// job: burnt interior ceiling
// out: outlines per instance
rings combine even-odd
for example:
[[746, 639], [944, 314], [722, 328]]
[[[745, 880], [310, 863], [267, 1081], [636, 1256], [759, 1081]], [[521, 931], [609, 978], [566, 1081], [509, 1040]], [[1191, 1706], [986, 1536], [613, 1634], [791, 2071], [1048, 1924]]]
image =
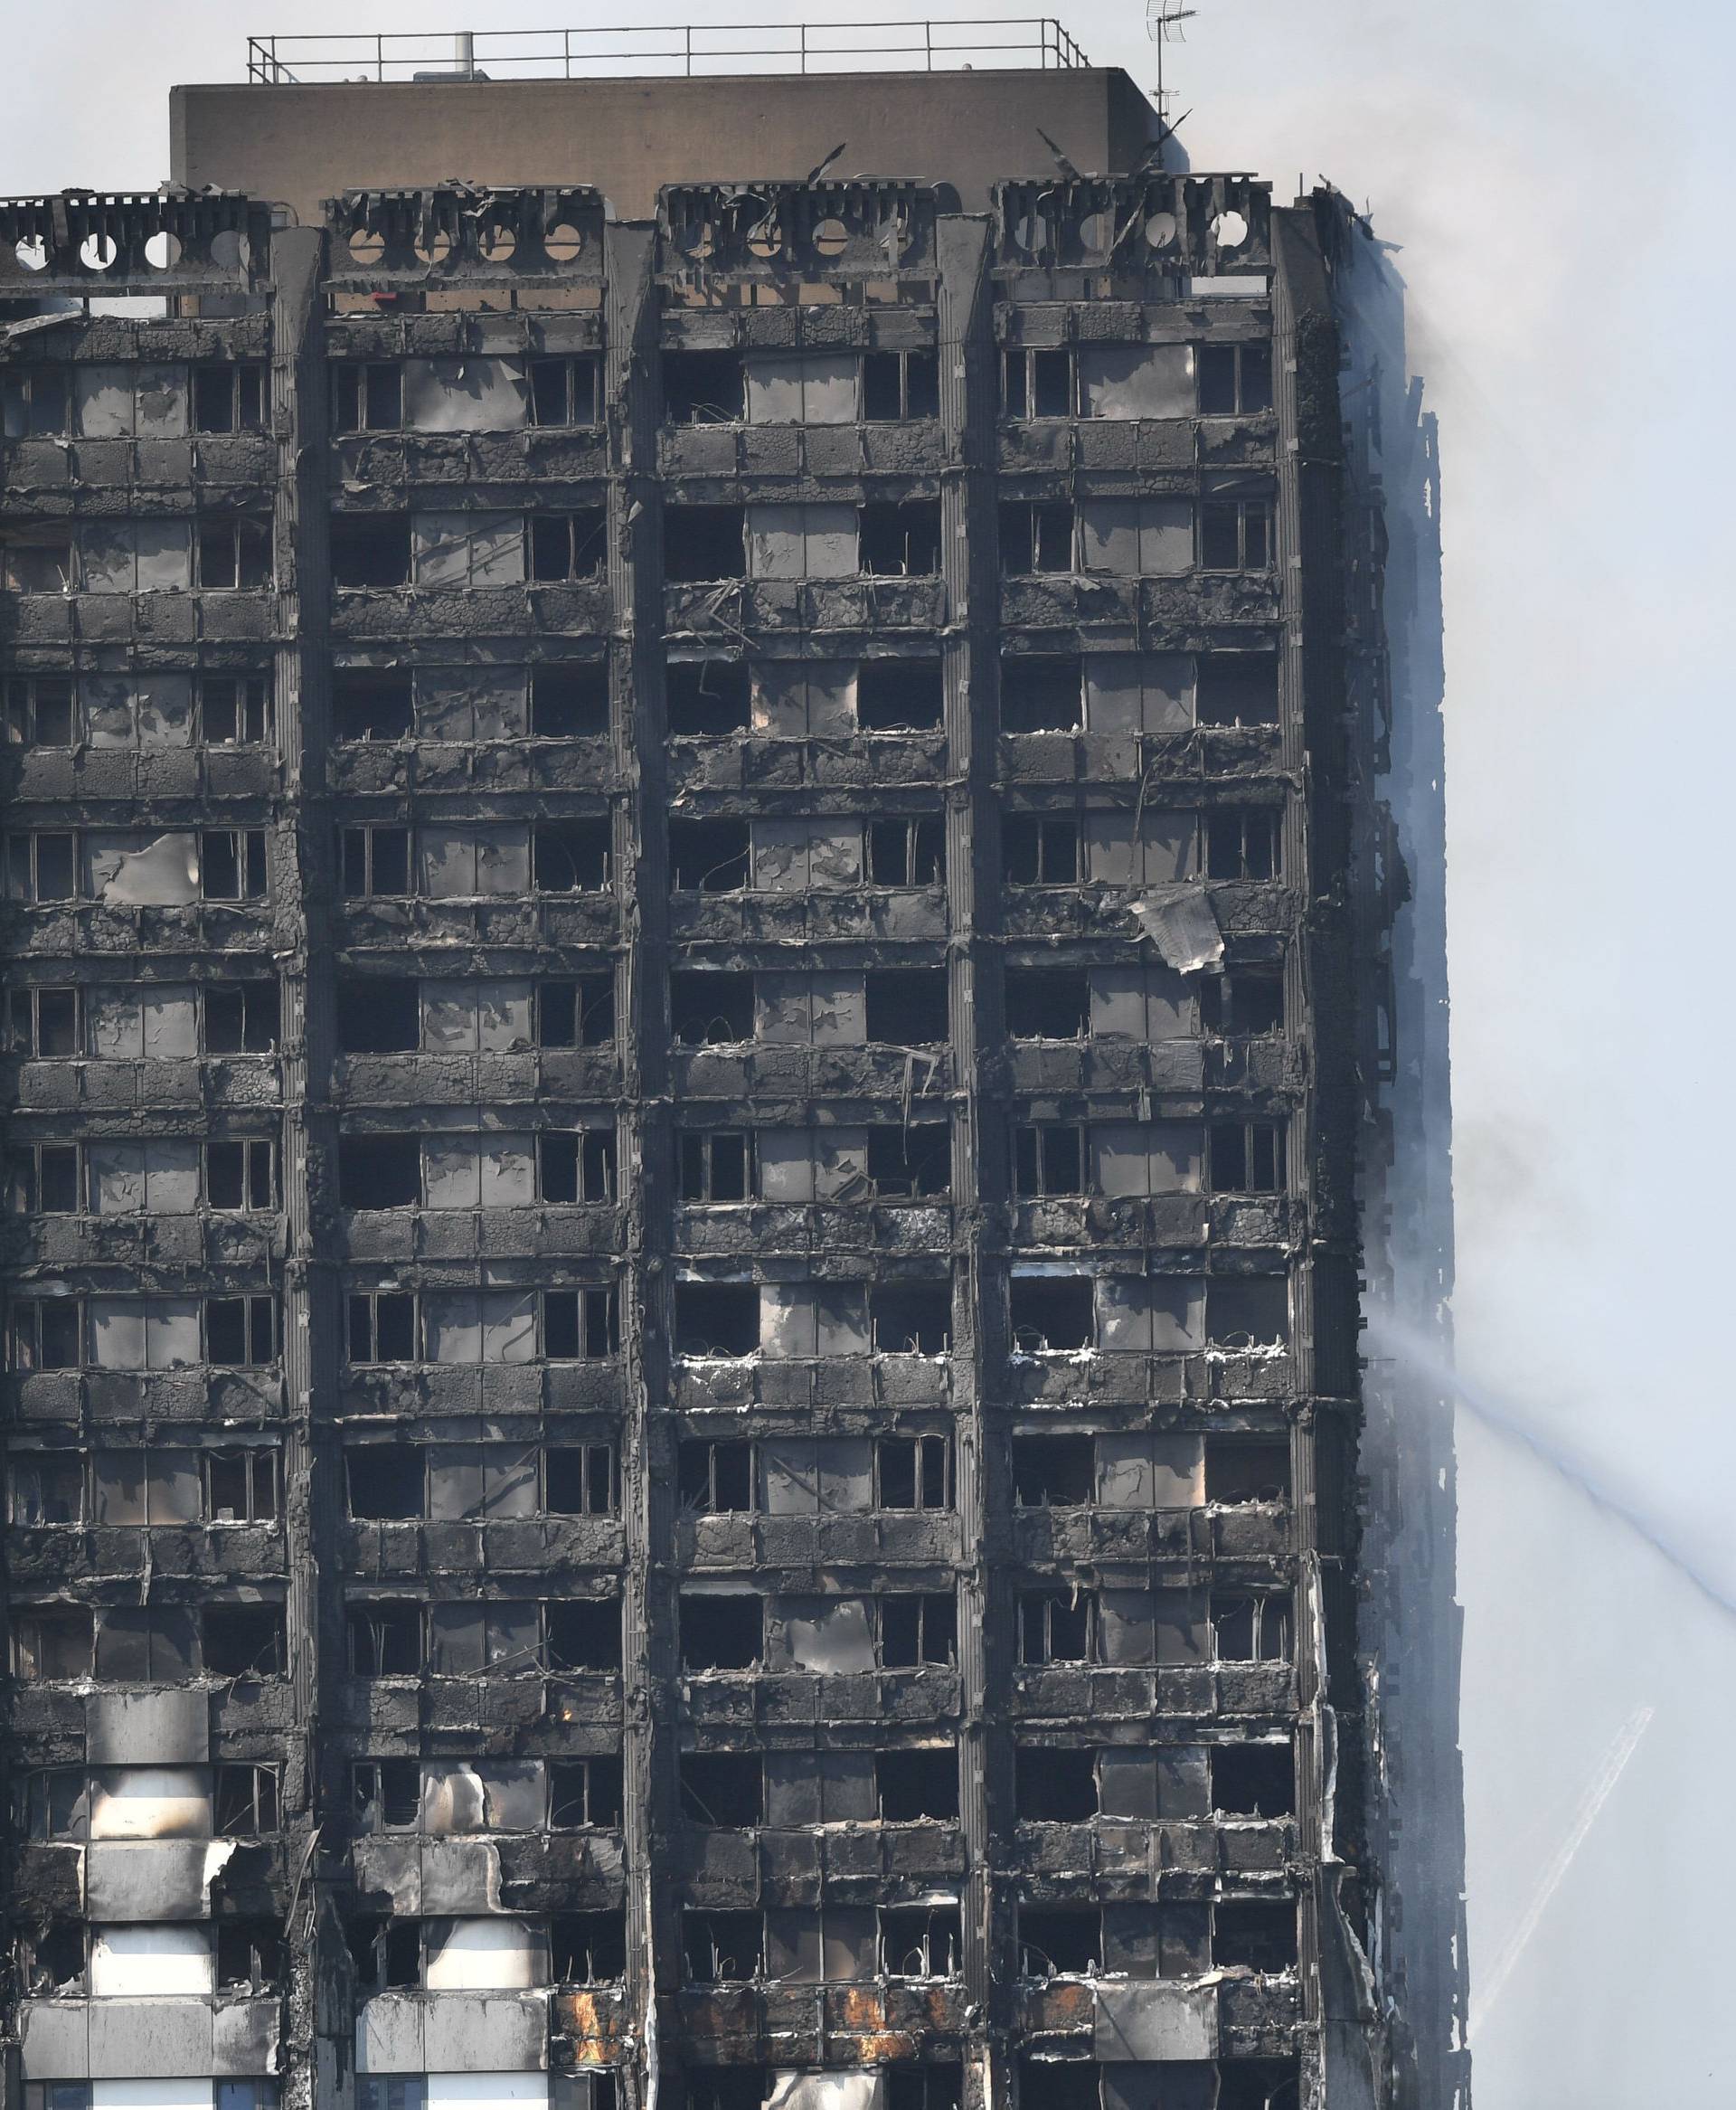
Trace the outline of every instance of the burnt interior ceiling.
[[[986, 219], [907, 182], [680, 187], [634, 224], [584, 190], [347, 194], [307, 229], [241, 198], [61, 198], [0, 205], [1, 647], [6, 714], [7, 1600], [12, 2081], [33, 2110], [552, 2103], [621, 2110], [1254, 2110], [1420, 2098], [1370, 1962], [1379, 1904], [1356, 1635], [1360, 1051], [1372, 1014], [1345, 879], [1354, 847], [1335, 273], [1362, 233], [1329, 193], [1285, 211], [1245, 178], [1146, 175], [1004, 185]], [[160, 315], [105, 312], [112, 293], [162, 295]]]

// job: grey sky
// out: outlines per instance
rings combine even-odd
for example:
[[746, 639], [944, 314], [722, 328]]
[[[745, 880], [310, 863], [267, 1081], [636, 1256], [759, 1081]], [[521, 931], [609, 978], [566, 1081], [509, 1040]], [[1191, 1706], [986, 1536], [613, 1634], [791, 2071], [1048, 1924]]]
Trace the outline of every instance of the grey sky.
[[[1442, 422], [1448, 683], [1448, 798], [1461, 1364], [1518, 1418], [1614, 1487], [1725, 1592], [1736, 1595], [1736, 1428], [1723, 1359], [1736, 1310], [1717, 1227], [1736, 1179], [1736, 1141], [1720, 1074], [1732, 1030], [1728, 923], [1731, 713], [1721, 635], [1730, 601], [1732, 421], [1722, 404], [1731, 326], [1728, 85], [1736, 32], [1728, 8], [1560, 1], [1202, 0], [1167, 67], [1196, 166], [1253, 169], [1279, 187], [1324, 173], [1372, 211], [1410, 283], [1414, 358]], [[1473, 2043], [1482, 2110], [1722, 2110], [1732, 2088], [1712, 2021], [1730, 1995], [1732, 1827], [1723, 1819], [1736, 1737], [1736, 1624], [1520, 1447], [1460, 1422], [1473, 1992], [1523, 1919], [1607, 1753], [1641, 1707], [1656, 1710]], [[246, 31], [452, 26], [395, 0], [294, 5], [249, 21], [208, 0], [146, 10], [90, 0], [33, 14], [0, 83], [0, 191], [152, 187], [167, 174], [166, 90], [173, 80], [240, 77]], [[1064, 17], [1093, 59], [1156, 78], [1139, 11], [1087, 0]], [[660, 10], [609, 5], [606, 19], [731, 19], [717, 0]], [[852, 18], [910, 10], [852, 4]], [[775, 0], [756, 19], [800, 15]]]

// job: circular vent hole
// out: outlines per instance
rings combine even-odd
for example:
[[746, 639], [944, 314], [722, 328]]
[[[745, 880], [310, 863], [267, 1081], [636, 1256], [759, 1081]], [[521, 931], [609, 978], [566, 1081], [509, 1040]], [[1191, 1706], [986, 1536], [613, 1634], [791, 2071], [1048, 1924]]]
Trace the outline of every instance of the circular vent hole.
[[1175, 215], [1166, 212], [1161, 212], [1150, 216], [1145, 226], [1145, 239], [1152, 249], [1161, 251], [1173, 247], [1176, 241], [1177, 225]]
[[570, 222], [561, 222], [549, 231], [543, 241], [544, 252], [551, 260], [557, 263], [571, 263], [579, 257], [584, 248], [584, 239], [579, 229]]
[[92, 233], [85, 238], [80, 246], [80, 256], [86, 267], [95, 270], [106, 270], [112, 267], [118, 255], [118, 247], [111, 237], [101, 233]]
[[180, 262], [184, 251], [183, 245], [177, 236], [168, 231], [160, 231], [147, 239], [145, 245], [145, 256], [150, 265], [156, 270], [170, 270]]
[[1221, 250], [1230, 251], [1241, 247], [1248, 239], [1249, 229], [1247, 221], [1241, 213], [1231, 210], [1219, 214], [1211, 224], [1214, 245]]
[[348, 248], [351, 260], [359, 266], [371, 266], [380, 263], [385, 253], [385, 243], [383, 236], [373, 228], [362, 228], [349, 237]]
[[824, 258], [835, 258], [843, 253], [848, 244], [848, 232], [843, 222], [835, 217], [829, 217], [817, 223], [814, 231], [813, 241], [816, 251]]

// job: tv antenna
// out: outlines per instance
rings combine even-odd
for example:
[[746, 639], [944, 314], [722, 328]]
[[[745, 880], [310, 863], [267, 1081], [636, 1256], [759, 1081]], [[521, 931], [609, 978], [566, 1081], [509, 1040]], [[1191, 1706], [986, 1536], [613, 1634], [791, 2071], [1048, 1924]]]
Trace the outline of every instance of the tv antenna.
[[1148, 38], [1157, 45], [1157, 79], [1155, 92], [1155, 102], [1159, 117], [1167, 125], [1168, 98], [1164, 71], [1164, 51], [1167, 43], [1186, 41], [1181, 25], [1196, 15], [1200, 10], [1194, 7], [1176, 5], [1175, 0], [1146, 0], [1146, 27]]

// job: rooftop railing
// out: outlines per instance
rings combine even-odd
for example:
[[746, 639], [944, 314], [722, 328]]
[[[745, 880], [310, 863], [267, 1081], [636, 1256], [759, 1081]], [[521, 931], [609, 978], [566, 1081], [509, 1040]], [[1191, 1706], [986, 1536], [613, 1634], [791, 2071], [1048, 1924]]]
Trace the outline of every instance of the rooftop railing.
[[597, 26], [552, 31], [372, 33], [249, 37], [248, 79], [270, 85], [347, 81], [401, 82], [576, 78], [948, 70], [995, 67], [1073, 69], [1090, 65], [1086, 56], [1058, 19], [1043, 17], [855, 23]]

